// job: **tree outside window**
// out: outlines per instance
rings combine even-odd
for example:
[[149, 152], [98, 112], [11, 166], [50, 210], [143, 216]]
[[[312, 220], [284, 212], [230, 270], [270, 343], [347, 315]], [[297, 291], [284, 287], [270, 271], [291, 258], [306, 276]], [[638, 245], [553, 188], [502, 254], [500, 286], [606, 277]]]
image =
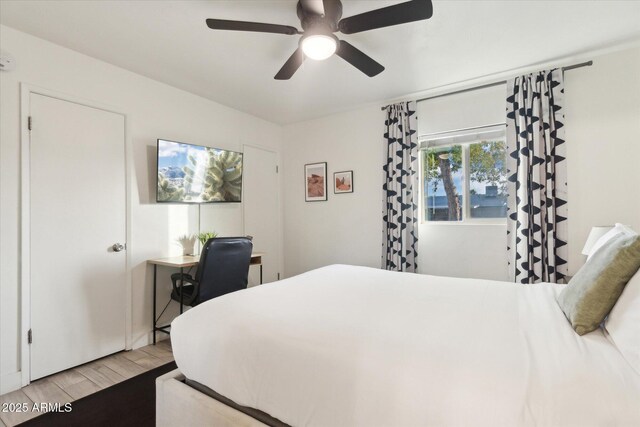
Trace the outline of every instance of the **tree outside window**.
[[425, 218], [429, 221], [462, 221], [470, 219], [493, 218], [506, 218], [506, 143], [502, 138], [493, 140], [482, 140], [464, 144], [431, 147], [423, 151], [422, 159], [424, 176]]

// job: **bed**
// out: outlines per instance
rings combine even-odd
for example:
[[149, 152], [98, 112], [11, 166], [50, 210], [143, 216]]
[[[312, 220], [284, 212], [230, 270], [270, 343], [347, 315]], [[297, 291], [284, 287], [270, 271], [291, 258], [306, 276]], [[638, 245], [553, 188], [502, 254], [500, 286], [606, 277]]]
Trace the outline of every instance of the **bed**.
[[178, 370], [157, 379], [157, 422], [159, 426], [181, 425], [251, 426], [274, 425], [309, 426], [632, 426], [640, 425], [640, 377], [601, 329], [580, 337], [573, 330], [555, 301], [562, 285], [544, 284], [521, 286], [503, 282], [430, 276], [335, 264], [274, 283], [230, 294], [200, 305], [173, 320], [171, 339]]

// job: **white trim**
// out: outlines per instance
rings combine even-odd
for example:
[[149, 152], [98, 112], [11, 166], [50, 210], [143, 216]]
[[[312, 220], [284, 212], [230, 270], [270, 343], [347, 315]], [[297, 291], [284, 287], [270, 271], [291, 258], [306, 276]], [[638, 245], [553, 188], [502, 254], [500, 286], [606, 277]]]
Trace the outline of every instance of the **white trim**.
[[[462, 149], [462, 159], [463, 181], [463, 195], [462, 220], [463, 222], [467, 221], [468, 222], [471, 217], [470, 188], [471, 185], [470, 180], [470, 169], [469, 171], [470, 163], [470, 147], [471, 143], [465, 143]], [[505, 152], [505, 158], [506, 156], [506, 150]]]
[[480, 226], [507, 227], [506, 219], [502, 222], [487, 221], [477, 220], [478, 219], [470, 221], [465, 222], [459, 221], [426, 221], [421, 223], [420, 226], [431, 227], [438, 227], [442, 226], [447, 227], [460, 227], [471, 226], [473, 227]]
[[[284, 212], [283, 201], [282, 180], [283, 172], [282, 173], [281, 151], [259, 145], [249, 144], [242, 144], [242, 150], [244, 156], [245, 147], [249, 147], [276, 154], [276, 165], [278, 169], [277, 176], [277, 196], [278, 200], [277, 204], [278, 208], [278, 227], [277, 232], [279, 237], [278, 254], [278, 271], [281, 280], [285, 278], [284, 267], [284, 237], [283, 210]], [[247, 235], [244, 227], [245, 222], [244, 211], [244, 202], [243, 205], [243, 234]]]
[[21, 155], [20, 188], [20, 265], [19, 276], [21, 304], [20, 371], [14, 375], [20, 375], [22, 387], [30, 384], [30, 350], [27, 338], [31, 323], [30, 239], [30, 132], [28, 128], [28, 119], [30, 115], [30, 94], [38, 94], [121, 115], [124, 117], [125, 129], [124, 141], [125, 159], [125, 200], [126, 244], [125, 267], [126, 278], [125, 289], [125, 349], [131, 349], [132, 343], [132, 282], [131, 241], [131, 203], [132, 193], [131, 189], [133, 160], [129, 115], [119, 109], [91, 100], [47, 89], [22, 82], [20, 86], [20, 120], [21, 126], [20, 151]]
[[30, 381], [30, 358], [29, 345], [27, 341], [27, 335], [30, 328], [30, 303], [31, 299], [30, 264], [30, 178], [30, 160], [30, 132], [28, 128], [28, 120], [30, 109], [29, 97], [32, 90], [28, 85], [21, 83], [21, 115], [20, 119], [21, 125], [21, 147], [20, 196], [21, 200], [20, 225], [20, 274], [19, 278], [21, 301], [20, 368], [22, 386], [28, 385]]
[[133, 144], [131, 138], [131, 122], [129, 114], [118, 112], [124, 116], [125, 168], [125, 237], [126, 241], [125, 268], [126, 277], [125, 290], [125, 350], [131, 350], [133, 343], [133, 294], [132, 271], [133, 267], [132, 260], [132, 231], [131, 227], [132, 221], [132, 203], [133, 205], [132, 177], [134, 172], [133, 151]]
[[[424, 184], [425, 182], [425, 176], [424, 169], [423, 158], [425, 154], [423, 149], [418, 149], [418, 172], [417, 176], [418, 182], [418, 197], [419, 217], [418, 215], [419, 221], [418, 220], [419, 226], [428, 223], [426, 215], [426, 211], [425, 188]], [[415, 202], [415, 195], [414, 200]]]
[[[462, 169], [463, 173], [462, 184], [462, 219], [459, 221], [444, 221], [428, 220], [426, 213], [426, 207], [424, 190], [424, 152], [429, 148], [425, 143], [434, 140], [425, 135], [420, 142], [424, 142], [419, 149], [420, 189], [419, 197], [421, 202], [419, 205], [421, 209], [421, 224], [436, 225], [450, 225], [454, 226], [467, 225], [507, 225], [507, 217], [483, 218], [471, 218], [470, 192], [469, 145], [483, 141], [481, 139], [459, 143], [448, 143], [440, 145], [435, 145], [435, 147], [450, 147], [459, 144], [462, 148]], [[481, 126], [475, 128], [469, 128], [448, 132], [441, 132], [437, 134], [446, 135], [448, 139], [453, 133], [453, 136], [459, 136], [467, 134], [474, 134], [473, 129], [493, 128], [489, 132], [493, 132], [499, 129], [504, 133], [499, 139], [506, 142], [506, 132], [503, 124], [497, 124], [493, 125]]]
[[20, 371], [12, 373], [3, 375], [0, 378], [0, 395], [11, 392], [17, 390], [21, 388], [22, 380], [22, 375]]
[[467, 135], [478, 135], [496, 132], [504, 132], [506, 125], [506, 121], [501, 123], [496, 123], [451, 130], [419, 135], [418, 138], [419, 141], [433, 141]]

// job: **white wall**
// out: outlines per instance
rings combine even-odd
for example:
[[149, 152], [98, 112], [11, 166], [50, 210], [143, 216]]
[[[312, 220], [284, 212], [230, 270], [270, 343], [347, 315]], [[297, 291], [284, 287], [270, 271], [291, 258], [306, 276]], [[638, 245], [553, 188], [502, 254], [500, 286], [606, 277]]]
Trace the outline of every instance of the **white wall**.
[[[23, 82], [109, 106], [126, 114], [128, 121], [131, 214], [130, 228], [132, 233], [128, 246], [131, 261], [133, 346], [137, 347], [149, 343], [151, 323], [151, 269], [144, 262], [150, 258], [178, 254], [182, 250], [174, 241], [179, 234], [198, 231], [198, 206], [155, 204], [155, 151], [156, 137], [241, 151], [243, 144], [259, 145], [276, 152], [281, 150], [282, 127], [108, 64], [1, 25], [0, 30], [1, 48], [14, 55], [18, 66], [14, 71], [0, 73], [0, 142], [0, 205], [0, 323], [0, 380], [3, 392], [19, 383], [20, 360], [19, 347], [20, 316], [19, 251], [20, 188], [19, 183], [20, 115], [19, 84]], [[243, 230], [242, 204], [218, 206], [213, 205], [201, 206], [203, 224], [220, 232], [237, 234]], [[169, 297], [168, 271], [162, 273], [159, 305]], [[96, 203], [109, 202], [96, 199]]]
[[[384, 116], [378, 107], [367, 107], [361, 109], [284, 127], [285, 208], [285, 272], [290, 275], [323, 265], [339, 262], [376, 266], [380, 264], [382, 239], [381, 232], [381, 193], [383, 148], [382, 137]], [[592, 58], [594, 66], [566, 72], [566, 136], [568, 143], [569, 217], [569, 269], [571, 275], [583, 264], [583, 257], [579, 254], [591, 226], [623, 222], [640, 231], [640, 73], [640, 51], [637, 47]], [[429, 274], [507, 280], [506, 257], [506, 225], [422, 225], [419, 231], [419, 272]], [[337, 170], [354, 169], [354, 194], [329, 195], [329, 202], [304, 203], [304, 163], [327, 161], [330, 173]]]
[[507, 240], [506, 235], [506, 225], [484, 224], [434, 224], [422, 223], [419, 230], [419, 240], [418, 269], [420, 273], [443, 276], [462, 277], [507, 281], [508, 277], [506, 249]]
[[417, 103], [417, 112], [419, 120], [418, 127], [419, 136], [489, 125], [505, 123], [506, 93], [506, 83], [494, 86], [425, 100]]
[[[508, 280], [506, 249], [507, 242], [506, 231], [506, 219], [496, 219], [490, 223], [467, 223], [423, 222], [419, 228], [418, 253], [418, 269], [421, 273], [446, 276], [466, 277], [499, 280]], [[476, 127], [505, 123], [506, 84], [489, 87], [448, 96], [434, 98], [419, 102], [417, 106], [418, 122], [418, 133], [421, 137], [432, 134]]]
[[569, 194], [569, 270], [571, 275], [584, 263], [584, 257], [580, 253], [591, 227], [597, 225], [612, 225], [616, 222], [625, 223], [640, 232], [640, 48], [637, 47], [595, 58], [593, 66], [570, 71], [565, 74], [566, 122], [568, 188]]
[[[379, 267], [381, 257], [382, 233], [381, 210], [382, 161], [381, 124], [385, 116], [378, 106], [362, 109], [284, 127], [283, 138], [287, 143], [283, 150], [284, 191], [285, 275], [289, 276], [332, 263], [341, 263]], [[318, 162], [328, 162], [328, 202], [304, 202], [305, 188], [304, 164]], [[353, 170], [354, 176], [353, 185], [354, 193], [333, 194], [333, 172]]]

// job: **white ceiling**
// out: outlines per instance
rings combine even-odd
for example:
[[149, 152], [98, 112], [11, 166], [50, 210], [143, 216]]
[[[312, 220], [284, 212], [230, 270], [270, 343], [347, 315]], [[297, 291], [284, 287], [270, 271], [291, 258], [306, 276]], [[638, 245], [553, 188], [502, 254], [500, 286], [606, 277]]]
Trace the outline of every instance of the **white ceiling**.
[[[338, 57], [319, 62], [307, 60], [290, 81], [277, 81], [272, 78], [297, 46], [299, 36], [215, 31], [206, 28], [205, 18], [230, 19], [276, 23], [300, 27], [296, 12], [296, 0], [226, 1], [27, 1], [1, 0], [0, 5], [0, 22], [9, 26], [276, 123], [291, 123], [472, 78], [544, 62], [634, 39], [640, 38], [640, 1], [434, 1], [434, 16], [429, 20], [349, 35], [338, 34], [385, 66], [387, 70], [373, 78], [367, 77]], [[386, 6], [398, 1], [343, 0], [343, 17]]]

